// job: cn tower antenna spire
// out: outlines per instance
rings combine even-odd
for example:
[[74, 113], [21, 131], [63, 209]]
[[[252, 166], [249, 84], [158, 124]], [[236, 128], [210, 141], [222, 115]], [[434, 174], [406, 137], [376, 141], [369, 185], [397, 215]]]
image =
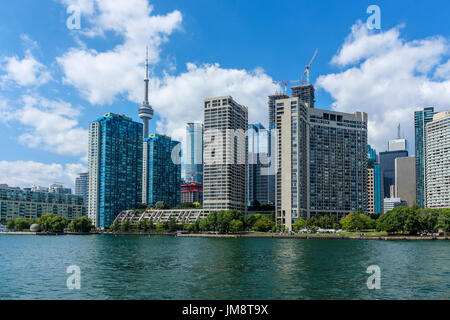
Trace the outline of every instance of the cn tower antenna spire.
[[145, 65], [146, 75], [144, 80], [145, 84], [145, 95], [144, 100], [140, 108], [139, 109], [139, 116], [143, 121], [143, 137], [144, 139], [148, 137], [149, 131], [149, 122], [153, 117], [154, 112], [153, 109], [149, 103], [149, 83], [148, 60], [148, 47], [147, 45], [146, 52], [146, 60]]

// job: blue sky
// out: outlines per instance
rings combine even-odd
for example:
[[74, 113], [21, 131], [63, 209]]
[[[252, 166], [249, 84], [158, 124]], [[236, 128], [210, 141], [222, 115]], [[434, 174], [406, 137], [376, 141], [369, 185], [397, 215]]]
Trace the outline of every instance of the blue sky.
[[[316, 107], [351, 112], [358, 110], [369, 112], [369, 141], [380, 151], [384, 151], [387, 139], [395, 138], [397, 123], [401, 123], [405, 135], [413, 146], [412, 112], [420, 107], [432, 105], [441, 110], [450, 109], [450, 79], [448, 14], [450, 7], [449, 1], [413, 1], [252, 1], [248, 0], [206, 1], [169, 1], [61, 0], [45, 1], [19, 0], [2, 5], [0, 12], [0, 169], [0, 183], [22, 186], [60, 181], [71, 185], [77, 173], [86, 169], [87, 124], [107, 112], [125, 113], [137, 120], [137, 109], [143, 94], [145, 46], [150, 46], [151, 74], [150, 102], [157, 113], [150, 128], [182, 140], [186, 121], [202, 120], [202, 99], [209, 96], [230, 94], [249, 108], [250, 121], [267, 122], [266, 96], [277, 89], [272, 80], [298, 80], [314, 50], [320, 48], [311, 70], [311, 80], [317, 86]], [[374, 4], [381, 8], [381, 30], [366, 30], [367, 7]], [[81, 10], [81, 30], [69, 30], [66, 26], [68, 5], [77, 5]]]

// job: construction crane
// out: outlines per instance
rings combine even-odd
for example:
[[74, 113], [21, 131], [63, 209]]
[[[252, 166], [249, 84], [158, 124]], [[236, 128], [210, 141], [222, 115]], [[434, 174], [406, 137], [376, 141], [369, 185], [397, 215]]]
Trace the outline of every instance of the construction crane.
[[309, 70], [313, 62], [317, 55], [319, 49], [317, 48], [313, 56], [308, 64], [307, 64], [304, 72], [301, 79], [301, 83], [304, 84], [305, 82], [305, 74], [306, 76], [306, 84], [310, 84], [310, 74]]
[[298, 80], [293, 80], [291, 81], [274, 81], [273, 84], [277, 84], [284, 85], [284, 93], [286, 96], [287, 92], [287, 85], [293, 83], [300, 83], [300, 81]]

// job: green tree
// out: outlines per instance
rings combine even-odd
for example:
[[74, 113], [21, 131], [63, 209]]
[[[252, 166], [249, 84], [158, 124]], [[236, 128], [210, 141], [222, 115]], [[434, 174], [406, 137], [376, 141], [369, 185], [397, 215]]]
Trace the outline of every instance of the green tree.
[[169, 209], [170, 207], [171, 206], [163, 201], [159, 201], [155, 203], [155, 208], [159, 210]]
[[158, 222], [156, 225], [156, 231], [161, 232], [166, 232], [168, 229], [168, 223], [166, 222]]
[[47, 214], [42, 216], [41, 216], [38, 221], [39, 224], [42, 231], [51, 232], [61, 232], [67, 227], [68, 223], [68, 221], [66, 217], [61, 216], [53, 214]]
[[123, 232], [129, 232], [130, 230], [130, 222], [128, 220], [124, 220], [120, 225], [120, 231]]
[[306, 224], [306, 221], [304, 219], [300, 218], [299, 217], [295, 223], [294, 223], [292, 227], [295, 232], [297, 232], [302, 229], [305, 228]]
[[110, 225], [109, 229], [113, 232], [118, 232], [120, 229], [120, 225], [116, 220]]
[[341, 224], [344, 230], [353, 231], [358, 230], [371, 229], [375, 228], [375, 221], [371, 219], [371, 218], [360, 211], [355, 211], [344, 217], [340, 220], [340, 224]]
[[177, 231], [178, 227], [178, 226], [174, 218], [172, 217], [171, 217], [168, 222], [168, 225], [167, 226], [169, 231], [172, 232]]
[[254, 224], [253, 229], [256, 231], [262, 232], [266, 232], [270, 230], [274, 227], [275, 224], [274, 223], [271, 219], [266, 216], [263, 216], [257, 220]]
[[91, 231], [93, 226], [92, 221], [92, 220], [85, 216], [78, 218], [73, 220], [69, 223], [68, 228], [73, 232], [89, 232]]
[[230, 231], [234, 233], [238, 233], [244, 230], [244, 224], [241, 220], [237, 220], [235, 219], [231, 221], [230, 226]]
[[21, 231], [29, 231], [29, 229], [32, 223], [32, 221], [31, 219], [21, 218], [16, 218], [15, 221], [15, 229]]
[[11, 230], [15, 230], [15, 219], [9, 219], [7, 222], [6, 227], [7, 229], [13, 231]]

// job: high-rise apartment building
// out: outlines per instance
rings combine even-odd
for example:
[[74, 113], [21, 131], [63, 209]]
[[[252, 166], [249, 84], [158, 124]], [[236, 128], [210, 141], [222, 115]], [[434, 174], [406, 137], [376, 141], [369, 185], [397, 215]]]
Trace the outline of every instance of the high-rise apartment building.
[[288, 95], [279, 93], [279, 94], [270, 95], [268, 98], [268, 102], [269, 122], [269, 129], [271, 129], [275, 128], [276, 116], [276, 101], [282, 99], [289, 98], [289, 96]]
[[395, 159], [395, 197], [399, 198], [407, 202], [407, 206], [413, 206], [416, 202], [416, 191], [415, 162], [416, 164], [415, 157], [403, 157]]
[[291, 88], [292, 92], [292, 97], [297, 97], [301, 100], [299, 101], [307, 104], [309, 108], [314, 108], [315, 104], [315, 89], [313, 85], [311, 84], [308, 84], [304, 85], [294, 86]]
[[147, 180], [143, 182], [143, 196], [142, 203], [154, 206], [157, 202], [162, 201], [173, 207], [181, 203], [180, 195], [181, 177], [181, 165], [178, 158], [177, 151], [179, 152], [180, 142], [176, 141], [165, 135], [153, 134], [144, 140], [144, 162], [148, 164], [145, 170], [147, 171]]
[[414, 115], [415, 131], [415, 143], [416, 177], [416, 200], [418, 205], [423, 208], [425, 207], [425, 132], [426, 124], [432, 121], [434, 112], [434, 107], [428, 107], [419, 111], [415, 111]]
[[143, 125], [123, 115], [109, 113], [89, 124], [89, 148], [88, 152], [89, 182], [88, 216], [97, 228], [108, 228], [114, 220], [117, 214], [124, 210], [133, 209], [141, 204], [142, 196], [142, 169]]
[[390, 190], [392, 185], [393, 189], [395, 185], [395, 159], [402, 157], [408, 157], [408, 153], [407, 149], [402, 151], [388, 151], [379, 153], [379, 161], [381, 170], [383, 185], [384, 198], [391, 198]]
[[450, 110], [434, 114], [432, 121], [426, 124], [425, 145], [425, 185], [426, 195], [425, 204], [427, 208], [450, 208]]
[[277, 153], [276, 198], [276, 220], [290, 230], [293, 224], [300, 217], [306, 218], [314, 215], [325, 214], [333, 214], [340, 217], [358, 209], [367, 213], [367, 113], [358, 112], [351, 114], [311, 108], [298, 97], [276, 100]]
[[86, 171], [86, 173], [81, 173], [80, 172], [79, 177], [76, 178], [75, 183], [75, 194], [83, 196], [83, 202], [87, 207], [88, 203], [88, 197], [89, 175]]
[[203, 208], [213, 210], [227, 210], [234, 209], [245, 213], [247, 209], [246, 192], [247, 164], [248, 166], [247, 141], [248, 113], [247, 108], [238, 104], [231, 96], [225, 96], [205, 99], [204, 104], [204, 148], [203, 157], [204, 161], [203, 192]]
[[269, 145], [270, 141], [270, 132], [266, 130], [262, 124], [259, 123], [255, 124], [249, 124], [248, 129], [248, 159], [247, 182], [247, 198], [248, 206], [252, 205], [253, 201], [257, 201], [262, 205], [273, 204], [274, 200], [270, 195], [275, 193], [270, 188], [270, 179], [273, 175], [270, 169]]
[[185, 178], [185, 182], [188, 183], [203, 184], [203, 123], [188, 123], [186, 129], [186, 155]]
[[376, 151], [375, 149], [372, 149], [370, 145], [367, 146], [368, 156], [368, 186], [367, 190], [368, 194], [368, 198], [367, 213], [372, 215], [377, 214], [383, 213], [383, 198], [381, 171]]

